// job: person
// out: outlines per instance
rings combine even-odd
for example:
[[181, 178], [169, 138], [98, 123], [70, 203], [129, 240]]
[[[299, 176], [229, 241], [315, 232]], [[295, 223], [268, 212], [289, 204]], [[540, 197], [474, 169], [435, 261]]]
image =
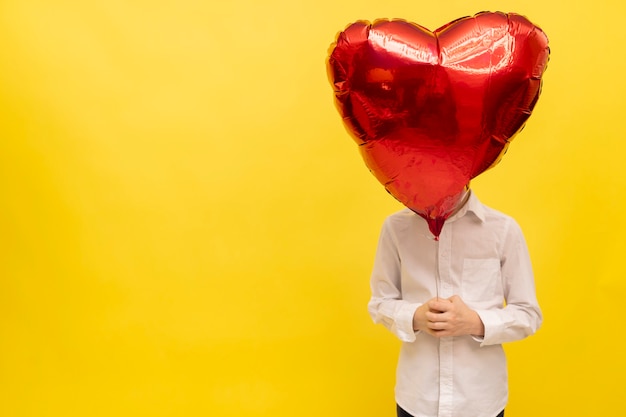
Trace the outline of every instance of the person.
[[525, 239], [517, 222], [511, 217], [482, 204], [469, 188], [466, 198], [445, 222], [438, 239], [434, 239], [424, 218], [407, 208], [387, 217], [382, 227], [371, 276], [371, 297], [367, 307], [374, 322], [383, 325], [402, 341], [396, 372], [395, 398], [398, 417], [490, 417], [503, 416], [508, 397], [508, 379], [505, 355], [502, 344], [522, 339], [535, 333], [541, 325], [542, 313], [537, 301], [533, 272]]

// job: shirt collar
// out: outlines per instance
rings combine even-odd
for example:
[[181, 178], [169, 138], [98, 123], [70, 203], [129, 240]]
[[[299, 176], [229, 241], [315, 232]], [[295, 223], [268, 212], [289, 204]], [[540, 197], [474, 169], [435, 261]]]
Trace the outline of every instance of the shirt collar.
[[485, 219], [485, 212], [484, 207], [472, 191], [473, 190], [468, 190], [470, 194], [465, 204], [460, 208], [458, 212], [451, 216], [449, 220], [452, 221], [463, 217], [468, 213], [472, 213], [483, 223]]

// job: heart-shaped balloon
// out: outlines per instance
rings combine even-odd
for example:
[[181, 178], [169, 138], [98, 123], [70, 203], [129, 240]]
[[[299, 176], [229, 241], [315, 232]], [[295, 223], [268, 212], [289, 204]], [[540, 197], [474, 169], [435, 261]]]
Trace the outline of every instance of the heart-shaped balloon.
[[434, 236], [438, 238], [445, 221], [460, 203], [471, 179], [498, 163], [512, 138], [520, 131], [533, 110], [541, 91], [541, 79], [549, 58], [548, 40], [544, 32], [524, 17], [516, 14], [484, 12], [471, 17], [458, 19], [432, 32], [422, 26], [402, 20], [359, 21], [350, 25], [339, 34], [328, 59], [328, 74], [335, 91], [337, 107], [348, 130], [357, 141], [367, 167], [396, 199], [426, 219]]

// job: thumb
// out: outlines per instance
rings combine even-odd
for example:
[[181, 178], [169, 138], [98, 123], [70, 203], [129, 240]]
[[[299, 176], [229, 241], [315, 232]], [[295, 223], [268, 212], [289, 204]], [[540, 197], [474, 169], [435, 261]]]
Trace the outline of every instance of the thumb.
[[443, 312], [448, 310], [448, 308], [447, 308], [450, 304], [450, 300], [448, 299], [434, 298], [428, 303], [429, 308], [434, 311]]

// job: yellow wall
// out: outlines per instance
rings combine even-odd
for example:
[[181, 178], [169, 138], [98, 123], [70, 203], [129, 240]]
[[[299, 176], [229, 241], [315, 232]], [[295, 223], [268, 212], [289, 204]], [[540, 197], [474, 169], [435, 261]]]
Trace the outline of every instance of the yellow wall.
[[616, 1], [438, 1], [150, 0], [4, 0], [0, 2], [0, 415], [9, 417], [86, 416], [394, 416], [392, 390], [397, 343], [382, 327], [373, 326], [366, 312], [369, 272], [383, 216], [401, 208], [366, 170], [333, 105], [324, 60], [336, 33], [354, 20], [398, 16], [434, 29], [452, 19], [485, 10], [515, 11], [540, 24], [550, 37], [552, 52], [541, 99], [524, 131], [516, 138], [501, 164], [472, 183], [483, 201], [516, 217], [524, 228], [535, 265], [538, 291], [546, 323], [535, 337], [508, 346], [512, 392], [507, 417], [624, 415], [623, 376], [626, 372], [623, 297], [626, 290], [624, 197], [626, 78], [624, 3]]

